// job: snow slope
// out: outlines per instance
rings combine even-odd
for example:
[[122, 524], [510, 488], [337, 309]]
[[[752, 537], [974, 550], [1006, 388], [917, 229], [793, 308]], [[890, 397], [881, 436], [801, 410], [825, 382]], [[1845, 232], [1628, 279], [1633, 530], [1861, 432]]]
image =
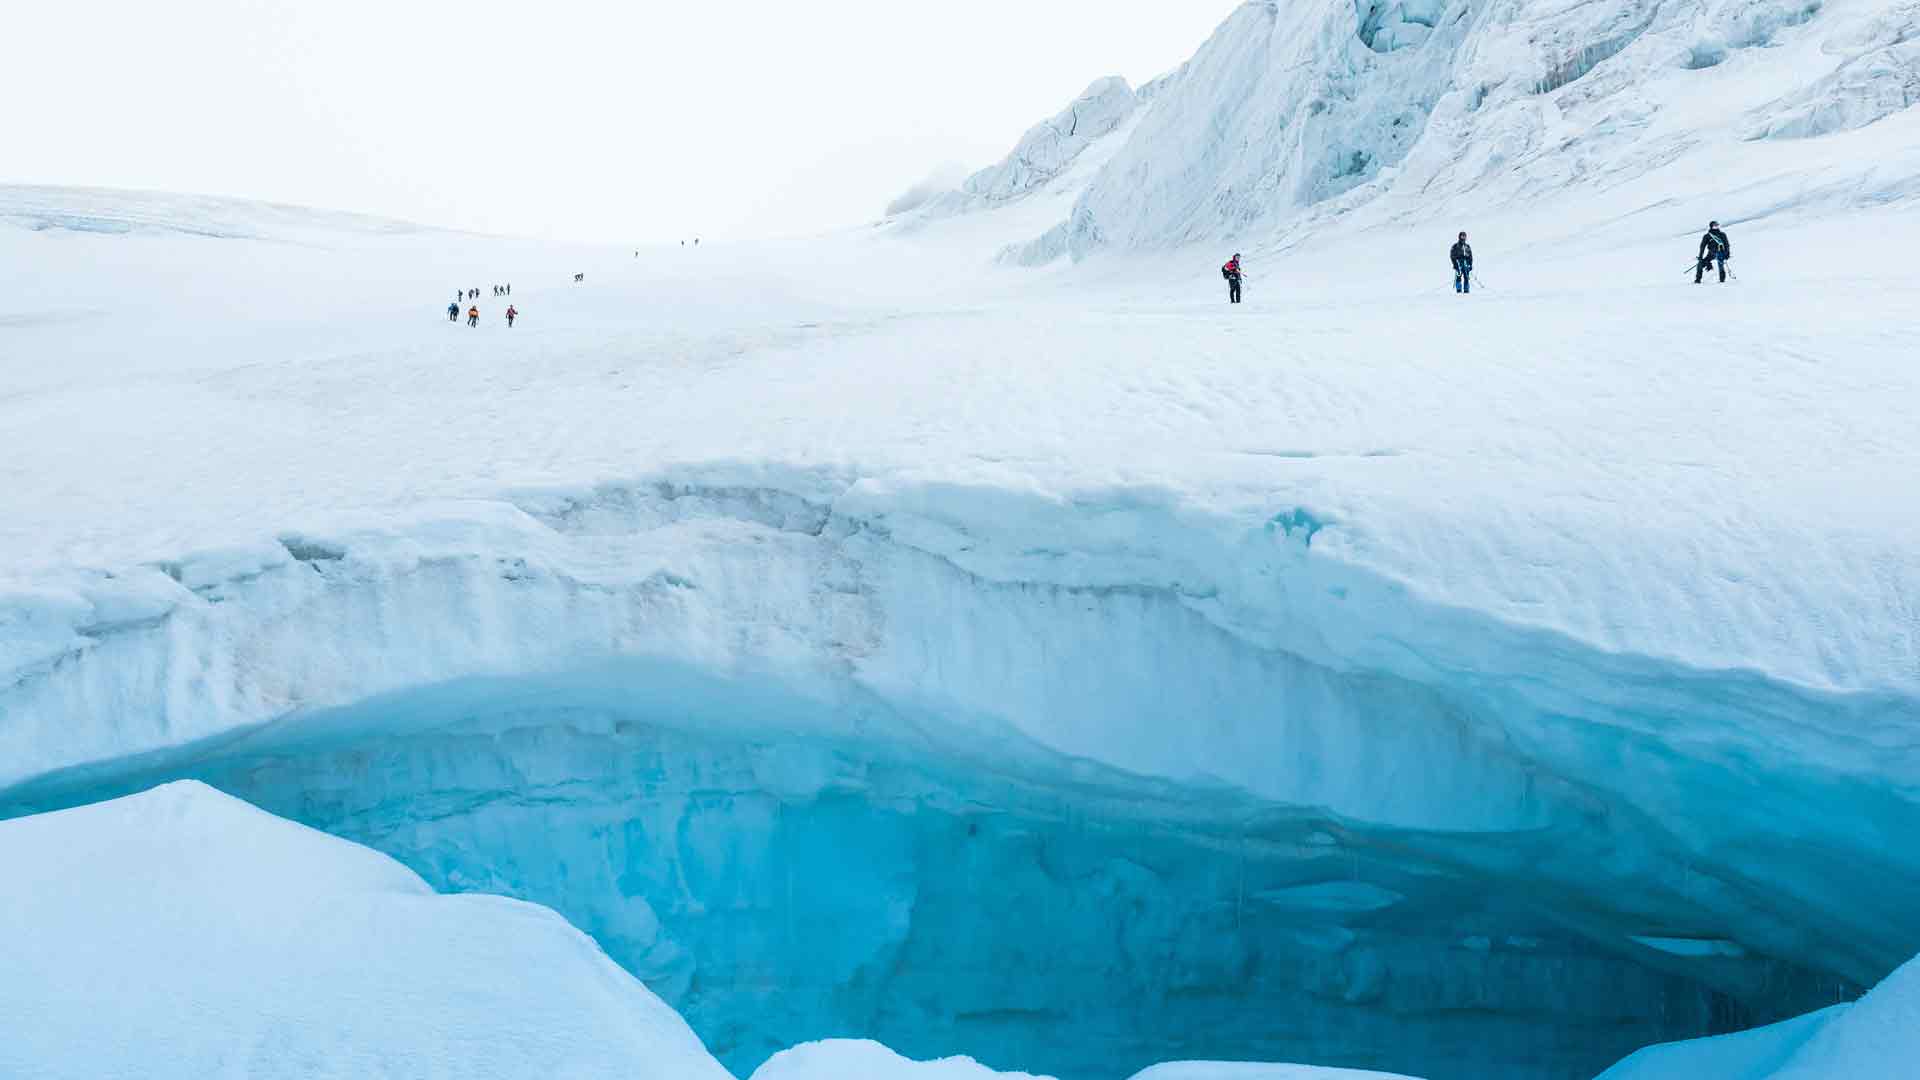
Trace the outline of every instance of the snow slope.
[[0, 863], [8, 875], [0, 896], [0, 1075], [25, 1078], [384, 1077], [627, 1077], [681, 1080], [726, 1080], [726, 1075], [680, 1018], [550, 910], [493, 896], [436, 896], [417, 876], [383, 855], [275, 818], [200, 785], [181, 782], [117, 801], [0, 823]]
[[1721, 1037], [1646, 1048], [1604, 1073], [1599, 1080], [1673, 1080], [1710, 1075], [1718, 1080], [1818, 1080], [1831, 1077], [1890, 1078], [1911, 1075], [1920, 1056], [1920, 959], [1903, 966], [1857, 1002], [1836, 1006], [1761, 1029]]

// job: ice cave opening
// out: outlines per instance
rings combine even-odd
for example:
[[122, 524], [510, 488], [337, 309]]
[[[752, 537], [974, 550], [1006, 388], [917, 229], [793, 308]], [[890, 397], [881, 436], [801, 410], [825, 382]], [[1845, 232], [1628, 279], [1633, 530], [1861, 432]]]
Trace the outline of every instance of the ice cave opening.
[[737, 1076], [785, 1046], [820, 1037], [873, 1037], [915, 1058], [965, 1052], [987, 1063], [1075, 1080], [1105, 1080], [1168, 1059], [1293, 1060], [1404, 1071], [1437, 1079], [1588, 1077], [1638, 1046], [1774, 1020], [1855, 992], [1843, 980], [1715, 938], [1654, 936], [1602, 887], [1591, 896], [1528, 871], [1568, 839], [1552, 827], [1503, 834], [1379, 826], [1253, 797], [1234, 787], [1149, 779], [1038, 749], [954, 738], [984, 728], [851, 699], [828, 702], [768, 679], [723, 678], [682, 666], [622, 664], [520, 679], [458, 680], [391, 693], [147, 760], [57, 775], [9, 793], [0, 815], [86, 802], [183, 775], [396, 857], [441, 890], [501, 892], [556, 908], [676, 1008]]

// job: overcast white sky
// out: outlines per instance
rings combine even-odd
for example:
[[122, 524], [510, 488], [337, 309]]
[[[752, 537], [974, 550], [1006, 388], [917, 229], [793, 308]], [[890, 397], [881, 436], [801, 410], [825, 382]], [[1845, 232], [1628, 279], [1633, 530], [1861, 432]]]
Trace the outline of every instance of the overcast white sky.
[[487, 231], [615, 242], [796, 233], [870, 220], [903, 189], [947, 159], [977, 168], [1000, 158], [1026, 128], [1065, 105], [1096, 76], [1122, 74], [1137, 84], [1187, 60], [1237, 0], [539, 0], [54, 0], [11, 5], [0, 25], [0, 102], [7, 103], [0, 180], [208, 192], [371, 212]]

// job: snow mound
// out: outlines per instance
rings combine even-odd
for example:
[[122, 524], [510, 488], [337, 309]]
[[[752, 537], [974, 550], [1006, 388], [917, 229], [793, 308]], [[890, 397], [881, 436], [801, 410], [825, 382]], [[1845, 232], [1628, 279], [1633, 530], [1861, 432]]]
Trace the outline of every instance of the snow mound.
[[1840, 1076], [1858, 1080], [1912, 1076], [1920, 1063], [1920, 957], [1894, 972], [1860, 1000], [1841, 1010], [1830, 1010], [1828, 1017], [1783, 1066], [1772, 1080], [1821, 1080]]
[[115, 801], [0, 823], [0, 973], [0, 1075], [46, 1078], [247, 1076], [253, 1078], [630, 1077], [660, 1080], [728, 1080], [683, 1021], [552, 911], [514, 900], [478, 895], [436, 896], [419, 877], [384, 855], [279, 819], [197, 783], [181, 781]]
[[906, 1059], [880, 1043], [864, 1040], [824, 1040], [799, 1045], [774, 1055], [752, 1074], [751, 1080], [1051, 1080], [1022, 1072], [999, 1072], [988, 1068], [967, 1057], [952, 1057], [923, 1062]]
[[1178, 1062], [1154, 1066], [1135, 1075], [1131, 1080], [1416, 1080], [1399, 1074], [1287, 1064], [1220, 1062]]
[[1763, 1027], [1721, 1036], [1657, 1045], [1638, 1051], [1602, 1074], [1598, 1080], [1765, 1080], [1777, 1076], [1780, 1067], [1831, 1017], [1847, 1008], [1842, 1005]]
[[1857, 1002], [1835, 1006], [1770, 1026], [1725, 1036], [1654, 1046], [1636, 1053], [1603, 1074], [1598, 1080], [1692, 1080], [1702, 1077], [1724, 1080], [1898, 1080], [1913, 1076], [1920, 1059], [1920, 957], [1901, 967]]

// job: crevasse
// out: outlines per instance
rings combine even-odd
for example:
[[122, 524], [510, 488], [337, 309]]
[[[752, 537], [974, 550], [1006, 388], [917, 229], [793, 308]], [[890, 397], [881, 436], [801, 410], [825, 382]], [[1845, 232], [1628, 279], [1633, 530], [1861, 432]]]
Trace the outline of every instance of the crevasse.
[[[1588, 1076], [1636, 1046], [1788, 1016], [1844, 997], [1919, 950], [1920, 860], [1896, 841], [1917, 824], [1911, 753], [1877, 735], [1914, 722], [1914, 702], [1894, 694], [1814, 692], [1754, 673], [1698, 671], [1424, 602], [1406, 587], [1315, 549], [1329, 523], [1291, 506], [1249, 529], [1141, 491], [1062, 501], [968, 488], [878, 494], [843, 477], [801, 473], [752, 484], [695, 478], [462, 505], [367, 529], [209, 555], [21, 600], [0, 707], [5, 814], [17, 814], [188, 776], [397, 856], [439, 888], [505, 892], [557, 908], [674, 1005], [737, 1073], [787, 1044], [829, 1036], [875, 1037], [915, 1057], [951, 1053], [1079, 1080], [1177, 1057], [1306, 1060], [1449, 1077]], [[1006, 547], [1010, 535], [1049, 536], [1049, 547]]]

